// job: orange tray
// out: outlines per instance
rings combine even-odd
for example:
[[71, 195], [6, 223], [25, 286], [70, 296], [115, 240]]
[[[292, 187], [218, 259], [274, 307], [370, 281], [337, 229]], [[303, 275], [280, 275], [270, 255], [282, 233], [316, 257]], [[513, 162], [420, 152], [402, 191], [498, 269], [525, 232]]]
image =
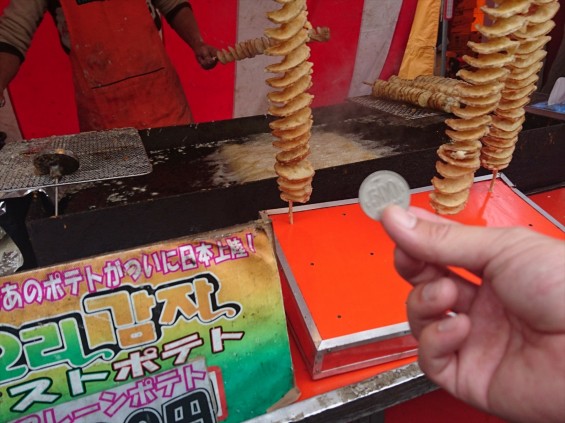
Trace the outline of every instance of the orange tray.
[[[311, 375], [315, 379], [416, 355], [417, 343], [410, 333], [405, 314], [405, 300], [411, 287], [397, 275], [393, 265], [393, 244], [379, 223], [370, 219], [362, 212], [357, 199], [294, 207], [294, 224], [290, 224], [286, 208], [264, 212], [272, 222], [288, 321]], [[542, 233], [565, 239], [562, 226], [513, 187], [503, 175], [496, 180], [493, 193], [489, 193], [490, 177], [477, 179], [472, 189], [468, 205], [465, 210], [451, 219], [467, 224], [485, 226], [528, 226]], [[428, 198], [431, 187], [411, 191], [411, 205], [429, 209]]]

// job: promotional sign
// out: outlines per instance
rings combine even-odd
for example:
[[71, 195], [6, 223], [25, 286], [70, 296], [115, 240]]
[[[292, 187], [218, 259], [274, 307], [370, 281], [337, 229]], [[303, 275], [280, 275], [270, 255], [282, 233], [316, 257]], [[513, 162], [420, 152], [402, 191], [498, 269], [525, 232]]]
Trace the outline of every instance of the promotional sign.
[[223, 234], [211, 234], [202, 239], [183, 239], [0, 278], [0, 421], [22, 423], [113, 422], [238, 422], [266, 412], [295, 388], [278, 273], [270, 239], [263, 227], [258, 223]]

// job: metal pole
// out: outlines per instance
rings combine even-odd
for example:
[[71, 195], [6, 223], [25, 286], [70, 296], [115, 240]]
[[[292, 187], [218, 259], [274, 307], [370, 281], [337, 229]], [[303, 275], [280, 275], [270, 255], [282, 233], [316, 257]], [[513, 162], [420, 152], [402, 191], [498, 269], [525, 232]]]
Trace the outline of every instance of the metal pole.
[[59, 184], [59, 179], [56, 179], [55, 190], [55, 217], [58, 217], [59, 213], [59, 203], [58, 205], [59, 197], [59, 189], [58, 182]]
[[445, 17], [445, 9], [447, 0], [442, 0], [441, 7], [441, 13], [442, 37], [441, 44], [441, 59], [440, 76], [446, 76], [446, 58], [448, 38], [447, 36], [448, 26], [448, 21]]

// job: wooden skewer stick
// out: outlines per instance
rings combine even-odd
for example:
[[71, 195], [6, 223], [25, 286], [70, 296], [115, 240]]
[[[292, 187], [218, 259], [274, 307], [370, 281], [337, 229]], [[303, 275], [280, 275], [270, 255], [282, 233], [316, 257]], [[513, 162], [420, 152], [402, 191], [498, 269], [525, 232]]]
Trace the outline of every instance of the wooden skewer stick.
[[289, 221], [292, 226], [293, 223], [293, 202], [291, 201], [289, 201], [289, 210], [288, 208]]
[[493, 171], [492, 178], [489, 188], [489, 192], [493, 192], [494, 186], [498, 173], [498, 169], [494, 169]]
[[373, 86], [373, 83], [367, 81], [363, 81], [362, 83], [369, 86]]

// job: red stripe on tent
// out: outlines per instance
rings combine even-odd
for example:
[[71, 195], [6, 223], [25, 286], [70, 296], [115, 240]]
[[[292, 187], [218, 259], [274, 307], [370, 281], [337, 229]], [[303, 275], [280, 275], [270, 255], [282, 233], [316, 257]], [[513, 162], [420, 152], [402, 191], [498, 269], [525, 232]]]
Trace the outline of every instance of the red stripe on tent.
[[[189, 102], [195, 122], [229, 119], [233, 116], [235, 69], [234, 63], [226, 65], [218, 64], [214, 69], [206, 71], [201, 68], [196, 61], [192, 50], [165, 24], [164, 35], [166, 49], [178, 73]], [[235, 44], [237, 31], [237, 0], [190, 0], [203, 37], [206, 42], [217, 47]]]
[[417, 6], [418, 0], [403, 0], [397, 23], [385, 63], [380, 74], [379, 79], [386, 80], [393, 75], [397, 75], [400, 68], [409, 37]]
[[[61, 48], [56, 28], [51, 18], [47, 15], [39, 27], [25, 60], [20, 69], [19, 73], [9, 86], [10, 95], [23, 138], [28, 139], [53, 135], [69, 134], [78, 132], [78, 120], [76, 112], [69, 59]], [[6, 7], [10, 0], [0, 0], [0, 11]]]
[[308, 0], [309, 19], [314, 27], [323, 26], [329, 27], [331, 32], [331, 40], [325, 43], [310, 42], [311, 52], [311, 60], [314, 64], [313, 85], [310, 92], [315, 95], [314, 107], [340, 103], [347, 99], [355, 64], [358, 42], [361, 27], [364, 1], [360, 0]]

